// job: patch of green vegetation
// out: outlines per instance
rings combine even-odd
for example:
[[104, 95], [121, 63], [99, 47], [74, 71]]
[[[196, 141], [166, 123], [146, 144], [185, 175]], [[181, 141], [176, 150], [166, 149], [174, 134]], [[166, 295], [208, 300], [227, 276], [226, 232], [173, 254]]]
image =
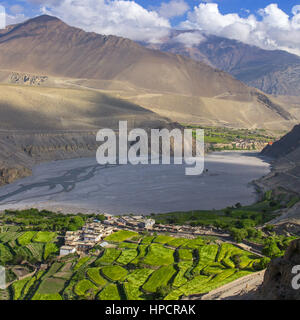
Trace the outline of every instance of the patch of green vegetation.
[[96, 292], [98, 288], [89, 280], [85, 279], [84, 280], [80, 280], [76, 285], [74, 289], [74, 293], [75, 292], [77, 296], [81, 297], [82, 296], [84, 297], [89, 293], [95, 294], [95, 290]]
[[[49, 265], [46, 270], [37, 272], [25, 282], [15, 282], [9, 288], [10, 297], [20, 299], [28, 299], [103, 299], [113, 300], [122, 299], [136, 300], [153, 299], [178, 299], [181, 295], [199, 294], [207, 292], [239, 277], [265, 268], [270, 260], [266, 258], [261, 258], [240, 249], [230, 244], [219, 244], [214, 238], [206, 237], [200, 237], [192, 239], [178, 238], [164, 234], [150, 236], [148, 232], [138, 234], [124, 230], [114, 233], [108, 238], [111, 243], [110, 247], [104, 249], [99, 246], [100, 255], [95, 262], [95, 255], [96, 251], [92, 251], [82, 258], [75, 255], [56, 260], [56, 255], [60, 246], [62, 233], [45, 229], [38, 231], [29, 226], [27, 231], [23, 230], [24, 225], [2, 225], [0, 235], [0, 259], [6, 260], [3, 264], [8, 266], [7, 274], [13, 282], [16, 278], [13, 272], [13, 268], [25, 260], [31, 262], [38, 269], [42, 263]], [[252, 220], [256, 223], [265, 219], [265, 215], [273, 214], [273, 210], [284, 202], [274, 199], [275, 194], [269, 193], [263, 201], [252, 206], [244, 207], [237, 205], [233, 208], [211, 212], [216, 216], [223, 217], [233, 233], [232, 226], [242, 232], [246, 230], [248, 239], [261, 239], [267, 254], [273, 257], [282, 254], [293, 237], [278, 236], [274, 234], [274, 228], [270, 226], [264, 227], [259, 235]], [[192, 223], [196, 222], [195, 212], [190, 212], [186, 218]], [[209, 219], [209, 212], [201, 211], [202, 219]], [[51, 218], [51, 214], [45, 213], [45, 221]], [[28, 273], [35, 269], [28, 263]], [[285, 200], [290, 201], [290, 197]]]
[[184, 238], [175, 238], [173, 239], [169, 242], [167, 243], [168, 245], [173, 247], [176, 248], [177, 248], [186, 244], [189, 240]]
[[144, 258], [147, 253], [148, 246], [146, 245], [140, 244], [137, 249], [138, 254], [136, 258], [130, 262], [132, 263], [130, 264], [137, 264]]
[[58, 252], [59, 250], [59, 249], [56, 244], [55, 244], [51, 242], [47, 243], [46, 244], [44, 250], [44, 260], [46, 260], [49, 256]]
[[32, 240], [35, 242], [45, 243], [53, 241], [53, 240], [56, 236], [56, 233], [52, 232], [42, 231], [38, 231]]
[[114, 281], [123, 280], [126, 276], [128, 272], [128, 271], [120, 266], [116, 265], [112, 265], [114, 266], [106, 266], [100, 269], [103, 276], [109, 280]]
[[153, 270], [144, 268], [145, 269], [137, 269], [132, 272], [127, 276], [125, 280], [128, 281], [123, 284], [125, 293], [127, 300], [143, 300], [143, 293], [140, 289], [140, 287], [144, 284], [151, 274], [152, 274]]
[[20, 280], [14, 282], [11, 286], [11, 288], [13, 296], [13, 300], [18, 300], [20, 299], [22, 295], [23, 289], [28, 282], [30, 281], [30, 277], [27, 277], [27, 278]]
[[31, 242], [33, 238], [36, 234], [38, 232], [34, 231], [27, 231], [29, 232], [24, 232], [20, 237], [19, 236], [17, 240], [19, 244], [19, 245], [24, 246], [30, 243], [31, 243]]
[[95, 261], [95, 266], [99, 266], [109, 264], [111, 264], [120, 256], [121, 252], [122, 251], [114, 248], [106, 248], [104, 252], [100, 258]]
[[192, 261], [193, 259], [193, 254], [192, 250], [186, 249], [178, 249], [177, 252], [178, 252], [178, 256], [180, 261]]
[[126, 249], [125, 251], [124, 249], [119, 257], [116, 261], [121, 264], [126, 265], [136, 258], [137, 254], [137, 253], [136, 249]]
[[4, 215], [2, 219], [3, 222], [11, 225], [14, 224], [19, 228], [24, 229], [32, 231], [73, 231], [81, 229], [87, 219], [92, 217], [96, 218], [101, 221], [105, 219], [104, 215], [99, 215], [91, 214], [93, 215], [75, 214], [68, 214], [68, 215], [51, 212], [52, 211], [42, 210], [40, 211], [36, 209], [27, 209], [25, 210], [6, 210]]
[[136, 243], [125, 242], [121, 242], [120, 244], [119, 242], [118, 248], [122, 249], [126, 248], [127, 249], [137, 249], [139, 245]]
[[144, 290], [151, 293], [155, 293], [158, 288], [162, 286], [167, 286], [168, 283], [176, 272], [172, 264], [168, 266], [164, 266], [152, 273], [152, 274], [148, 280], [143, 286], [143, 290]]
[[88, 256], [81, 258], [76, 264], [73, 269], [75, 271], [77, 270], [87, 263], [90, 259], [90, 257]]
[[121, 300], [120, 294], [119, 293], [118, 288], [116, 284], [111, 284], [107, 286], [98, 294], [97, 298], [100, 300], [113, 300], [113, 301], [117, 300]]
[[136, 232], [129, 231], [125, 230], [120, 230], [120, 231], [113, 233], [107, 237], [106, 236], [105, 241], [114, 242], [122, 242], [131, 238], [138, 235]]
[[44, 280], [43, 280], [37, 290], [36, 294], [43, 294], [41, 295], [48, 294], [56, 294], [58, 293], [64, 288], [65, 282], [64, 280], [55, 278], [48, 278]]
[[183, 261], [185, 262], [180, 262], [176, 265], [179, 270], [174, 279], [173, 283], [173, 287], [180, 287], [186, 283], [187, 281], [188, 283], [188, 279], [185, 275], [188, 270], [192, 268], [193, 264], [193, 262], [191, 261]]
[[96, 267], [94, 268], [90, 268], [87, 270], [87, 274], [91, 281], [96, 284], [96, 285], [101, 287], [105, 286], [107, 282], [100, 274], [100, 269], [102, 268]]
[[[249, 144], [251, 150], [255, 150], [255, 143], [267, 143], [278, 139], [272, 134], [267, 134], [266, 132], [259, 129], [247, 130], [249, 129], [237, 129], [221, 127], [206, 127], [194, 125], [184, 125], [185, 127], [195, 129], [204, 129], [204, 141], [208, 144], [212, 144], [211, 150], [230, 150], [232, 149], [239, 150], [235, 145], [240, 142], [245, 142]], [[213, 146], [216, 144], [223, 144], [228, 145], [228, 147], [218, 148], [217, 149]]]
[[155, 236], [145, 236], [142, 240], [141, 242], [144, 244], [149, 244], [153, 242], [153, 240], [157, 237]]
[[38, 294], [38, 293], [33, 296], [32, 300], [40, 300], [45, 301], [49, 300], [56, 301], [62, 300], [62, 299], [61, 295], [57, 293], [55, 294]]
[[152, 244], [148, 246], [148, 251], [142, 262], [146, 265], [155, 266], [168, 265], [174, 263], [174, 259], [173, 254], [174, 256], [174, 250], [167, 248], [160, 244]]
[[160, 235], [156, 237], [155, 237], [152, 242], [154, 243], [158, 243], [165, 244], [172, 241], [173, 239], [174, 241], [174, 237], [173, 237], [166, 235]]
[[1, 243], [0, 244], [0, 261], [2, 265], [4, 265], [8, 262], [12, 261], [13, 257], [13, 256], [8, 247], [5, 245]]

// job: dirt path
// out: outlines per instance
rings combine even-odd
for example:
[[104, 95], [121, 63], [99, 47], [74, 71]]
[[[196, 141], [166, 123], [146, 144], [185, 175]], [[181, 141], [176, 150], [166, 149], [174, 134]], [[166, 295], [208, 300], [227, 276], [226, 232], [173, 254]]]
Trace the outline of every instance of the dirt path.
[[[204, 295], [199, 299], [203, 300], [221, 300], [225, 299], [230, 300], [251, 299], [249, 294], [256, 290], [262, 283], [264, 278], [265, 270], [258, 272], [244, 277], [223, 286]], [[191, 296], [191, 300], [199, 300], [198, 299], [194, 299]]]

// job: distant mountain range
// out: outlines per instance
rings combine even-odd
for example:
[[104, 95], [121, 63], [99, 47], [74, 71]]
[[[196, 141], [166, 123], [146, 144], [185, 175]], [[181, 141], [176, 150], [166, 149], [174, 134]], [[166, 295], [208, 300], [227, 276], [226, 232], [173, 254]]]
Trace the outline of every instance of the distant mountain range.
[[[71, 27], [55, 17], [45, 15], [27, 21], [23, 23], [9, 27], [0, 33], [0, 81], [7, 83], [40, 85], [65, 87], [75, 89], [88, 89], [100, 91], [132, 102], [165, 118], [184, 123], [197, 123], [252, 128], [260, 127], [277, 130], [291, 128], [292, 124], [296, 122], [295, 111], [291, 112], [285, 104], [270, 97], [236, 79], [227, 73], [209, 65], [205, 62], [197, 61], [181, 55], [149, 49], [131, 40], [113, 36], [105, 36], [94, 33], [89, 33], [77, 28]], [[116, 114], [114, 108], [106, 108], [105, 117]]]
[[[142, 43], [146, 47], [182, 55], [189, 57], [195, 60], [202, 61], [212, 66], [228, 72], [237, 79], [249, 85], [257, 88], [269, 94], [299, 96], [300, 94], [300, 57], [284, 51], [276, 50], [266, 50], [237, 41], [208, 34], [198, 31], [191, 30], [189, 31], [172, 31], [169, 36], [163, 39], [161, 43], [154, 44]], [[192, 43], [194, 38], [199, 39], [199, 44]]]

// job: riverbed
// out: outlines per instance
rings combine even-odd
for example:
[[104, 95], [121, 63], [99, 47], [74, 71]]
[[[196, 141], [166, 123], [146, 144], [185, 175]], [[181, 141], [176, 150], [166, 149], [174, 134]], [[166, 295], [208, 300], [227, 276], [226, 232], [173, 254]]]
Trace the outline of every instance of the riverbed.
[[34, 167], [32, 176], [17, 181], [11, 184], [0, 188], [0, 210], [13, 209], [35, 208], [74, 213], [82, 212], [86, 213], [135, 214], [163, 213], [180, 211], [220, 209], [234, 205], [238, 202], [245, 206], [256, 201], [257, 194], [251, 182], [270, 172], [270, 165], [256, 153], [236, 152], [222, 152], [205, 155], [205, 172], [198, 176], [185, 176], [185, 165], [131, 165], [101, 166], [97, 164], [95, 159], [88, 158], [57, 161], [43, 163]]

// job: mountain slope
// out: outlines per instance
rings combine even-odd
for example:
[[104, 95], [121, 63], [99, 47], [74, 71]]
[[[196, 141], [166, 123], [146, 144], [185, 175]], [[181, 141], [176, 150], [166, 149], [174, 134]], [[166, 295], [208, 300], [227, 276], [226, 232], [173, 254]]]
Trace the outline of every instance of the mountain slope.
[[[300, 57], [284, 51], [276, 50], [266, 50], [237, 41], [207, 34], [199, 31], [173, 31], [169, 38], [163, 39], [162, 43], [153, 45], [151, 44], [144, 44], [145, 46], [168, 52], [181, 54], [206, 63], [229, 73], [239, 80], [251, 86], [253, 86], [269, 94], [286, 95], [292, 95], [296, 96], [300, 95]], [[190, 34], [198, 35], [200, 43], [191, 45], [187, 42], [183, 43]]]
[[[271, 146], [267, 146], [262, 152], [263, 155], [276, 158], [281, 158], [279, 157], [285, 156], [295, 151], [300, 148], [300, 125], [298, 125], [293, 128], [293, 130]], [[299, 160], [300, 162], [300, 157]]]
[[[44, 85], [53, 85], [89, 89], [105, 92], [128, 100], [171, 120], [176, 121], [251, 128], [261, 127], [269, 129], [288, 129], [296, 120], [281, 102], [274, 101], [260, 92], [247, 86], [223, 71], [211, 67], [204, 63], [181, 56], [148, 49], [128, 39], [85, 32], [79, 29], [71, 27], [54, 17], [46, 16], [40, 16], [18, 25], [12, 26], [0, 33], [0, 79], [4, 82], [24, 83], [28, 78], [27, 73], [31, 73], [33, 81], [26, 82], [41, 85], [40, 79], [49, 79]], [[18, 72], [26, 75], [17, 76]]]
[[230, 91], [242, 93], [249, 92], [248, 88], [222, 71], [214, 70], [202, 63], [196, 62], [183, 57], [147, 49], [130, 40], [113, 36], [104, 36], [93, 33], [87, 33], [79, 29], [68, 26], [57, 18], [46, 16], [41, 16], [16, 26], [0, 36], [0, 68], [5, 69], [37, 73], [45, 73], [49, 75], [80, 78], [127, 81], [140, 87], [155, 90], [209, 96], [215, 95]]
[[[300, 125], [296, 125], [293, 130], [271, 146], [266, 147], [262, 152], [262, 155], [274, 158], [271, 173], [260, 179], [258, 183], [266, 190], [281, 190], [283, 189], [292, 195], [295, 199], [300, 199]], [[283, 210], [283, 214], [274, 220], [273, 223], [292, 223], [300, 225], [300, 202], [298, 201], [295, 205], [290, 208]]]

